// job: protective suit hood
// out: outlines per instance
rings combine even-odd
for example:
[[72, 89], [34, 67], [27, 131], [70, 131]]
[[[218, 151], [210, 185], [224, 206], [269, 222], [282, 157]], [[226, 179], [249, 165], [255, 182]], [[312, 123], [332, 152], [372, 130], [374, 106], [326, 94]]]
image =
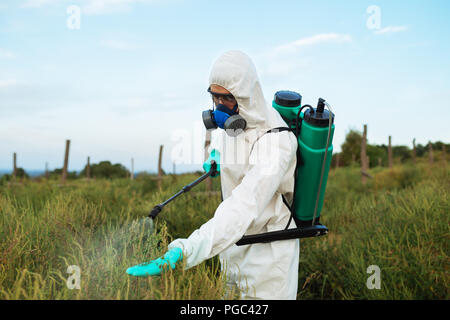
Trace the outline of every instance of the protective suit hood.
[[285, 125], [278, 113], [273, 109], [268, 107], [264, 97], [259, 79], [254, 64], [244, 52], [234, 50], [226, 52], [217, 59], [213, 66], [210, 74], [209, 83], [221, 86], [231, 92], [236, 99], [239, 106], [239, 113], [247, 122], [247, 129], [254, 128], [269, 129], [273, 127]]

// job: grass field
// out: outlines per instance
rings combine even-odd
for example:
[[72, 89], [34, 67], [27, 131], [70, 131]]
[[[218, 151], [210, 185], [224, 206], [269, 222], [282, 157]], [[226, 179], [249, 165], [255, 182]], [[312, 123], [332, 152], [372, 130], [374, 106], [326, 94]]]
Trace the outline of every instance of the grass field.
[[[225, 291], [218, 260], [214, 258], [186, 271], [179, 268], [160, 277], [134, 278], [125, 273], [127, 267], [158, 257], [165, 252], [168, 243], [174, 238], [187, 236], [211, 217], [220, 201], [220, 192], [206, 193], [204, 184], [196, 187], [167, 206], [156, 221], [154, 234], [142, 222], [151, 208], [169, 197], [197, 177], [193, 174], [166, 177], [162, 191], [158, 191], [155, 181], [148, 178], [133, 180], [73, 180], [60, 187], [57, 181], [27, 181], [17, 184], [0, 186], [0, 299], [220, 299]], [[351, 167], [331, 171], [321, 220], [330, 230], [329, 235], [319, 238], [301, 240], [298, 299], [449, 299], [449, 208], [450, 178], [448, 166], [437, 162], [432, 168], [424, 164], [399, 166], [391, 170], [384, 168], [370, 169], [372, 177], [366, 186], [361, 185], [359, 168]], [[369, 276], [366, 269], [371, 265], [378, 265], [381, 271], [381, 289], [368, 290], [366, 283]], [[66, 269], [72, 265], [80, 266], [80, 289], [69, 289], [66, 283], [69, 276]], [[220, 179], [214, 179], [214, 189], [219, 190]]]

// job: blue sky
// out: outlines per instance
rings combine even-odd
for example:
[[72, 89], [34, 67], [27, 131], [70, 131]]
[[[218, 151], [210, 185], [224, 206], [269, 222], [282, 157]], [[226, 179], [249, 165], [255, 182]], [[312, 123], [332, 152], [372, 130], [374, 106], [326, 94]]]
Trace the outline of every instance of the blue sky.
[[[172, 169], [172, 153], [182, 138], [195, 150], [200, 150], [203, 136], [201, 112], [210, 106], [210, 98], [206, 92], [210, 67], [220, 54], [231, 49], [243, 50], [252, 58], [257, 68], [267, 102], [271, 101], [276, 91], [286, 89], [302, 93], [304, 103], [316, 104], [318, 98], [323, 97], [331, 104], [336, 115], [335, 150], [339, 151], [349, 129], [362, 129], [363, 123], [368, 125], [369, 143], [387, 143], [390, 134], [395, 145], [411, 145], [413, 137], [419, 144], [438, 140], [450, 142], [450, 96], [450, 21], [450, 1], [271, 1], [117, 0], [7, 0], [0, 3], [0, 168], [12, 168], [12, 152], [18, 152], [18, 166], [28, 169], [43, 169], [48, 161], [50, 169], [62, 167], [65, 139], [71, 139], [70, 170], [82, 170], [89, 155], [92, 162], [107, 160], [129, 166], [133, 157], [136, 170], [155, 171], [160, 143], [165, 145], [163, 168], [170, 173]], [[67, 22], [73, 16], [66, 11], [71, 4], [81, 9], [79, 29], [69, 28]], [[190, 162], [178, 165], [179, 171], [201, 168], [201, 159], [192, 157]], [[367, 9], [376, 5], [378, 15]]]

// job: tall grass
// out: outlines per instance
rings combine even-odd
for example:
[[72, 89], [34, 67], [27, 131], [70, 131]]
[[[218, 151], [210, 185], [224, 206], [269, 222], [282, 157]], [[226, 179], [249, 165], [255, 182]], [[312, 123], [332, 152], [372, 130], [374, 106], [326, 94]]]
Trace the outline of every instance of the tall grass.
[[[359, 168], [344, 168], [331, 172], [321, 221], [329, 227], [330, 235], [318, 239], [306, 239], [301, 241], [301, 248], [298, 299], [448, 299], [449, 295], [449, 208], [450, 175], [447, 167], [437, 165], [431, 168], [425, 165], [410, 166], [371, 170], [373, 177], [365, 187], [361, 186]], [[367, 289], [366, 282], [368, 277], [367, 268], [371, 265], [378, 265], [381, 271], [381, 289]]]
[[[154, 233], [142, 222], [152, 207], [166, 198], [191, 179], [193, 175], [178, 177], [178, 183], [164, 186], [164, 192], [158, 192], [151, 180], [131, 182], [127, 180], [75, 181], [65, 187], [43, 183], [30, 182], [3, 188], [0, 197], [0, 289], [0, 298], [5, 299], [197, 299], [205, 298], [210, 299], [220, 298], [223, 294], [223, 282], [219, 275], [218, 263], [214, 260], [191, 270], [184, 271], [180, 268], [161, 277], [147, 278], [133, 278], [124, 273], [127, 267], [150, 260], [163, 254], [172, 237], [163, 218], [159, 219]], [[200, 217], [207, 219], [204, 210], [209, 208], [213, 213], [214, 203], [204, 206], [204, 200], [194, 195], [178, 200], [178, 210], [182, 208], [189, 224], [180, 223], [180, 228], [185, 225], [184, 235], [194, 228], [193, 223], [202, 223]], [[78, 265], [81, 270], [81, 281], [80, 290], [70, 290], [65, 283], [69, 276], [66, 272], [69, 265]], [[177, 203], [164, 210], [161, 216], [176, 211]]]
[[[130, 266], [161, 256], [172, 239], [187, 236], [212, 216], [220, 201], [220, 192], [207, 193], [204, 183], [166, 206], [156, 221], [153, 232], [145, 222], [148, 211], [197, 177], [191, 174], [165, 180], [162, 190], [158, 190], [153, 180], [147, 178], [133, 181], [123, 179], [86, 181], [76, 180], [63, 187], [51, 182], [26, 181], [21, 184], [0, 186], [0, 299], [220, 299], [224, 295], [225, 285], [220, 273], [218, 259], [214, 258], [188, 270], [178, 268], [159, 277], [137, 278], [128, 276], [124, 271]], [[358, 168], [344, 168], [331, 171], [321, 221], [329, 227], [330, 235], [319, 238], [301, 240], [298, 299], [449, 299], [448, 255], [449, 223], [448, 219], [450, 180], [448, 167], [438, 164], [431, 168], [423, 165], [370, 170], [373, 177], [363, 188]], [[381, 290], [366, 288], [367, 269], [371, 265], [379, 265], [381, 272]], [[69, 275], [66, 268], [71, 265], [78, 265], [81, 271], [80, 289], [69, 289], [66, 284]], [[220, 190], [220, 179], [213, 179], [215, 190]]]

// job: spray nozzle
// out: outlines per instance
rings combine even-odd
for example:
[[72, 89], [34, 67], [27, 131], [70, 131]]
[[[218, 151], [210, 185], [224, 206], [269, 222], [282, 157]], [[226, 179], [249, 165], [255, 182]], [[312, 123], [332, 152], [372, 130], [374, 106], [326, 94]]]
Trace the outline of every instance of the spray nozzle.
[[324, 105], [325, 101], [323, 98], [319, 98], [317, 106], [317, 110], [315, 110], [319, 113], [323, 113], [324, 111], [325, 103]]
[[149, 215], [150, 218], [155, 219], [156, 217], [161, 211], [163, 207], [161, 204], [159, 204], [155, 206], [152, 210]]

